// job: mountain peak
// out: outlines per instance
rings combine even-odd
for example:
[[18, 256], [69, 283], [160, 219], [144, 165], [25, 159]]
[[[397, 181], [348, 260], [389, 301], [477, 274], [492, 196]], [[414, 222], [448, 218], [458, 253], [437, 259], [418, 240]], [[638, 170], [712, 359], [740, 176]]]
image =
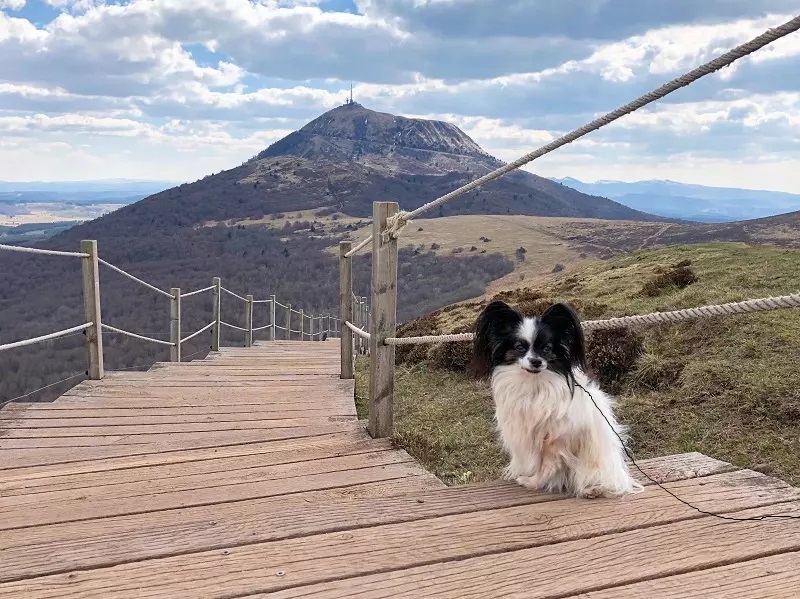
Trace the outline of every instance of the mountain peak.
[[429, 163], [431, 153], [476, 157], [498, 162], [481, 149], [479, 145], [455, 125], [442, 121], [403, 117], [371, 110], [356, 102], [348, 102], [324, 113], [295, 132], [276, 142], [259, 155], [259, 159], [288, 155], [301, 157], [311, 160], [358, 160], [376, 156], [385, 157], [410, 158]]

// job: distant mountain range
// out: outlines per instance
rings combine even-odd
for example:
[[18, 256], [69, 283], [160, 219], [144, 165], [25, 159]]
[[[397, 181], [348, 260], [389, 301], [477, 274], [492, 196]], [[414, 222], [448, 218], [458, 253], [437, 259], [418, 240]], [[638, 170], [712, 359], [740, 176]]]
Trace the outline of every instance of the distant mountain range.
[[108, 179], [104, 180], [70, 181], [52, 181], [16, 182], [0, 181], [0, 192], [34, 192], [66, 194], [111, 194], [115, 196], [126, 195], [148, 195], [179, 184], [177, 181], [142, 180], [124, 179]]
[[598, 195], [612, 199], [628, 207], [669, 218], [683, 219], [701, 222], [728, 222], [761, 218], [800, 210], [800, 194], [795, 194], [771, 191], [707, 186], [683, 183], [667, 180], [653, 180], [630, 182], [603, 180], [592, 183], [586, 183], [574, 178], [553, 178], [553, 180], [585, 193]]
[[[75, 223], [93, 219], [122, 207], [136, 202], [152, 194], [175, 185], [173, 181], [111, 179], [107, 180], [35, 182], [0, 182], [0, 225], [5, 231], [0, 231], [0, 241], [4, 242], [28, 240], [35, 241], [52, 235]], [[38, 229], [29, 227], [37, 224], [46, 225]], [[53, 227], [52, 223], [59, 223], [59, 227]], [[17, 226], [17, 231], [8, 229]]]

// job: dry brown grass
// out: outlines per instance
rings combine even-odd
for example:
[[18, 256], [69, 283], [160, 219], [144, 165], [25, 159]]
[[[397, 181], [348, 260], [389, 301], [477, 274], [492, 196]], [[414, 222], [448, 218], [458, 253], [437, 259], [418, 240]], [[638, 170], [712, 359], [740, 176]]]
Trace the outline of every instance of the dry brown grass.
[[[800, 483], [800, 343], [800, 310], [784, 310], [767, 313], [723, 317], [648, 328], [633, 336], [608, 334], [603, 343], [591, 342], [595, 369], [599, 348], [603, 347], [606, 384], [619, 394], [619, 415], [631, 428], [634, 452], [641, 458], [696, 450], [743, 467], [764, 466], [793, 484]], [[800, 251], [719, 243], [643, 252], [592, 264], [566, 277], [557, 277], [532, 289], [510, 290], [501, 296], [508, 301], [539, 309], [554, 301], [571, 301], [590, 318], [635, 314], [796, 292], [800, 278]], [[493, 440], [491, 400], [486, 389], [462, 374], [435, 369], [430, 348], [425, 354], [418, 353], [415, 366], [400, 368], [396, 382], [398, 409], [397, 441], [448, 482], [497, 477], [505, 460]], [[484, 300], [447, 308], [426, 319], [419, 331], [451, 332], [472, 324]], [[656, 297], [641, 294], [642, 282], [685, 260], [690, 260], [698, 281], [681, 289], [673, 285]], [[624, 340], [625, 351], [618, 350]]]

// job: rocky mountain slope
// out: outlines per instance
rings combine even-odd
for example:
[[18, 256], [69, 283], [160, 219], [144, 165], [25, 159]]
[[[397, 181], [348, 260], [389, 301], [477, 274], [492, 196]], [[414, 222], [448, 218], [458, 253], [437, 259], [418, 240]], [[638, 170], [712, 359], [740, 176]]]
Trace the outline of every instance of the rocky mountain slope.
[[[502, 162], [486, 153], [460, 129], [450, 123], [400, 117], [370, 110], [353, 102], [330, 110], [297, 131], [276, 142], [245, 164], [154, 195], [109, 217], [110, 221], [125, 221], [127, 226], [166, 228], [315, 208], [333, 208], [347, 215], [369, 216], [375, 199], [391, 199], [399, 202], [403, 209], [412, 209], [497, 168]], [[584, 194], [562, 184], [519, 170], [442, 207], [438, 214], [517, 214], [635, 220], [663, 220], [604, 198]]]

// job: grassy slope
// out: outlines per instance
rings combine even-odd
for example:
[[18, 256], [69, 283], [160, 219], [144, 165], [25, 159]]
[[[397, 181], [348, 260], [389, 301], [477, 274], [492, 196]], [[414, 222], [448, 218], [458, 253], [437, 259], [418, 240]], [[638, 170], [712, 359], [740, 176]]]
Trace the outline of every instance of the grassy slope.
[[[800, 310], [783, 310], [770, 313], [723, 317], [642, 330], [644, 350], [631, 370], [625, 373], [614, 389], [620, 396], [620, 418], [630, 425], [637, 458], [696, 450], [747, 467], [771, 470], [780, 477], [795, 484], [800, 483], [800, 341]], [[549, 301], [563, 300], [587, 303], [587, 318], [650, 312], [795, 292], [800, 286], [800, 251], [717, 243], [641, 252], [589, 265], [583, 270], [556, 277], [537, 288]], [[504, 462], [492, 432], [492, 403], [486, 385], [469, 380], [464, 373], [445, 372], [422, 364], [399, 367], [396, 385], [397, 441], [449, 484], [496, 478]], [[641, 296], [640, 289], [658, 268], [690, 259], [699, 281], [681, 290], [669, 288], [656, 297]], [[481, 305], [477, 302], [438, 312], [435, 317], [443, 333], [472, 323]], [[359, 372], [359, 394], [363, 394], [365, 375], [362, 366]]]

